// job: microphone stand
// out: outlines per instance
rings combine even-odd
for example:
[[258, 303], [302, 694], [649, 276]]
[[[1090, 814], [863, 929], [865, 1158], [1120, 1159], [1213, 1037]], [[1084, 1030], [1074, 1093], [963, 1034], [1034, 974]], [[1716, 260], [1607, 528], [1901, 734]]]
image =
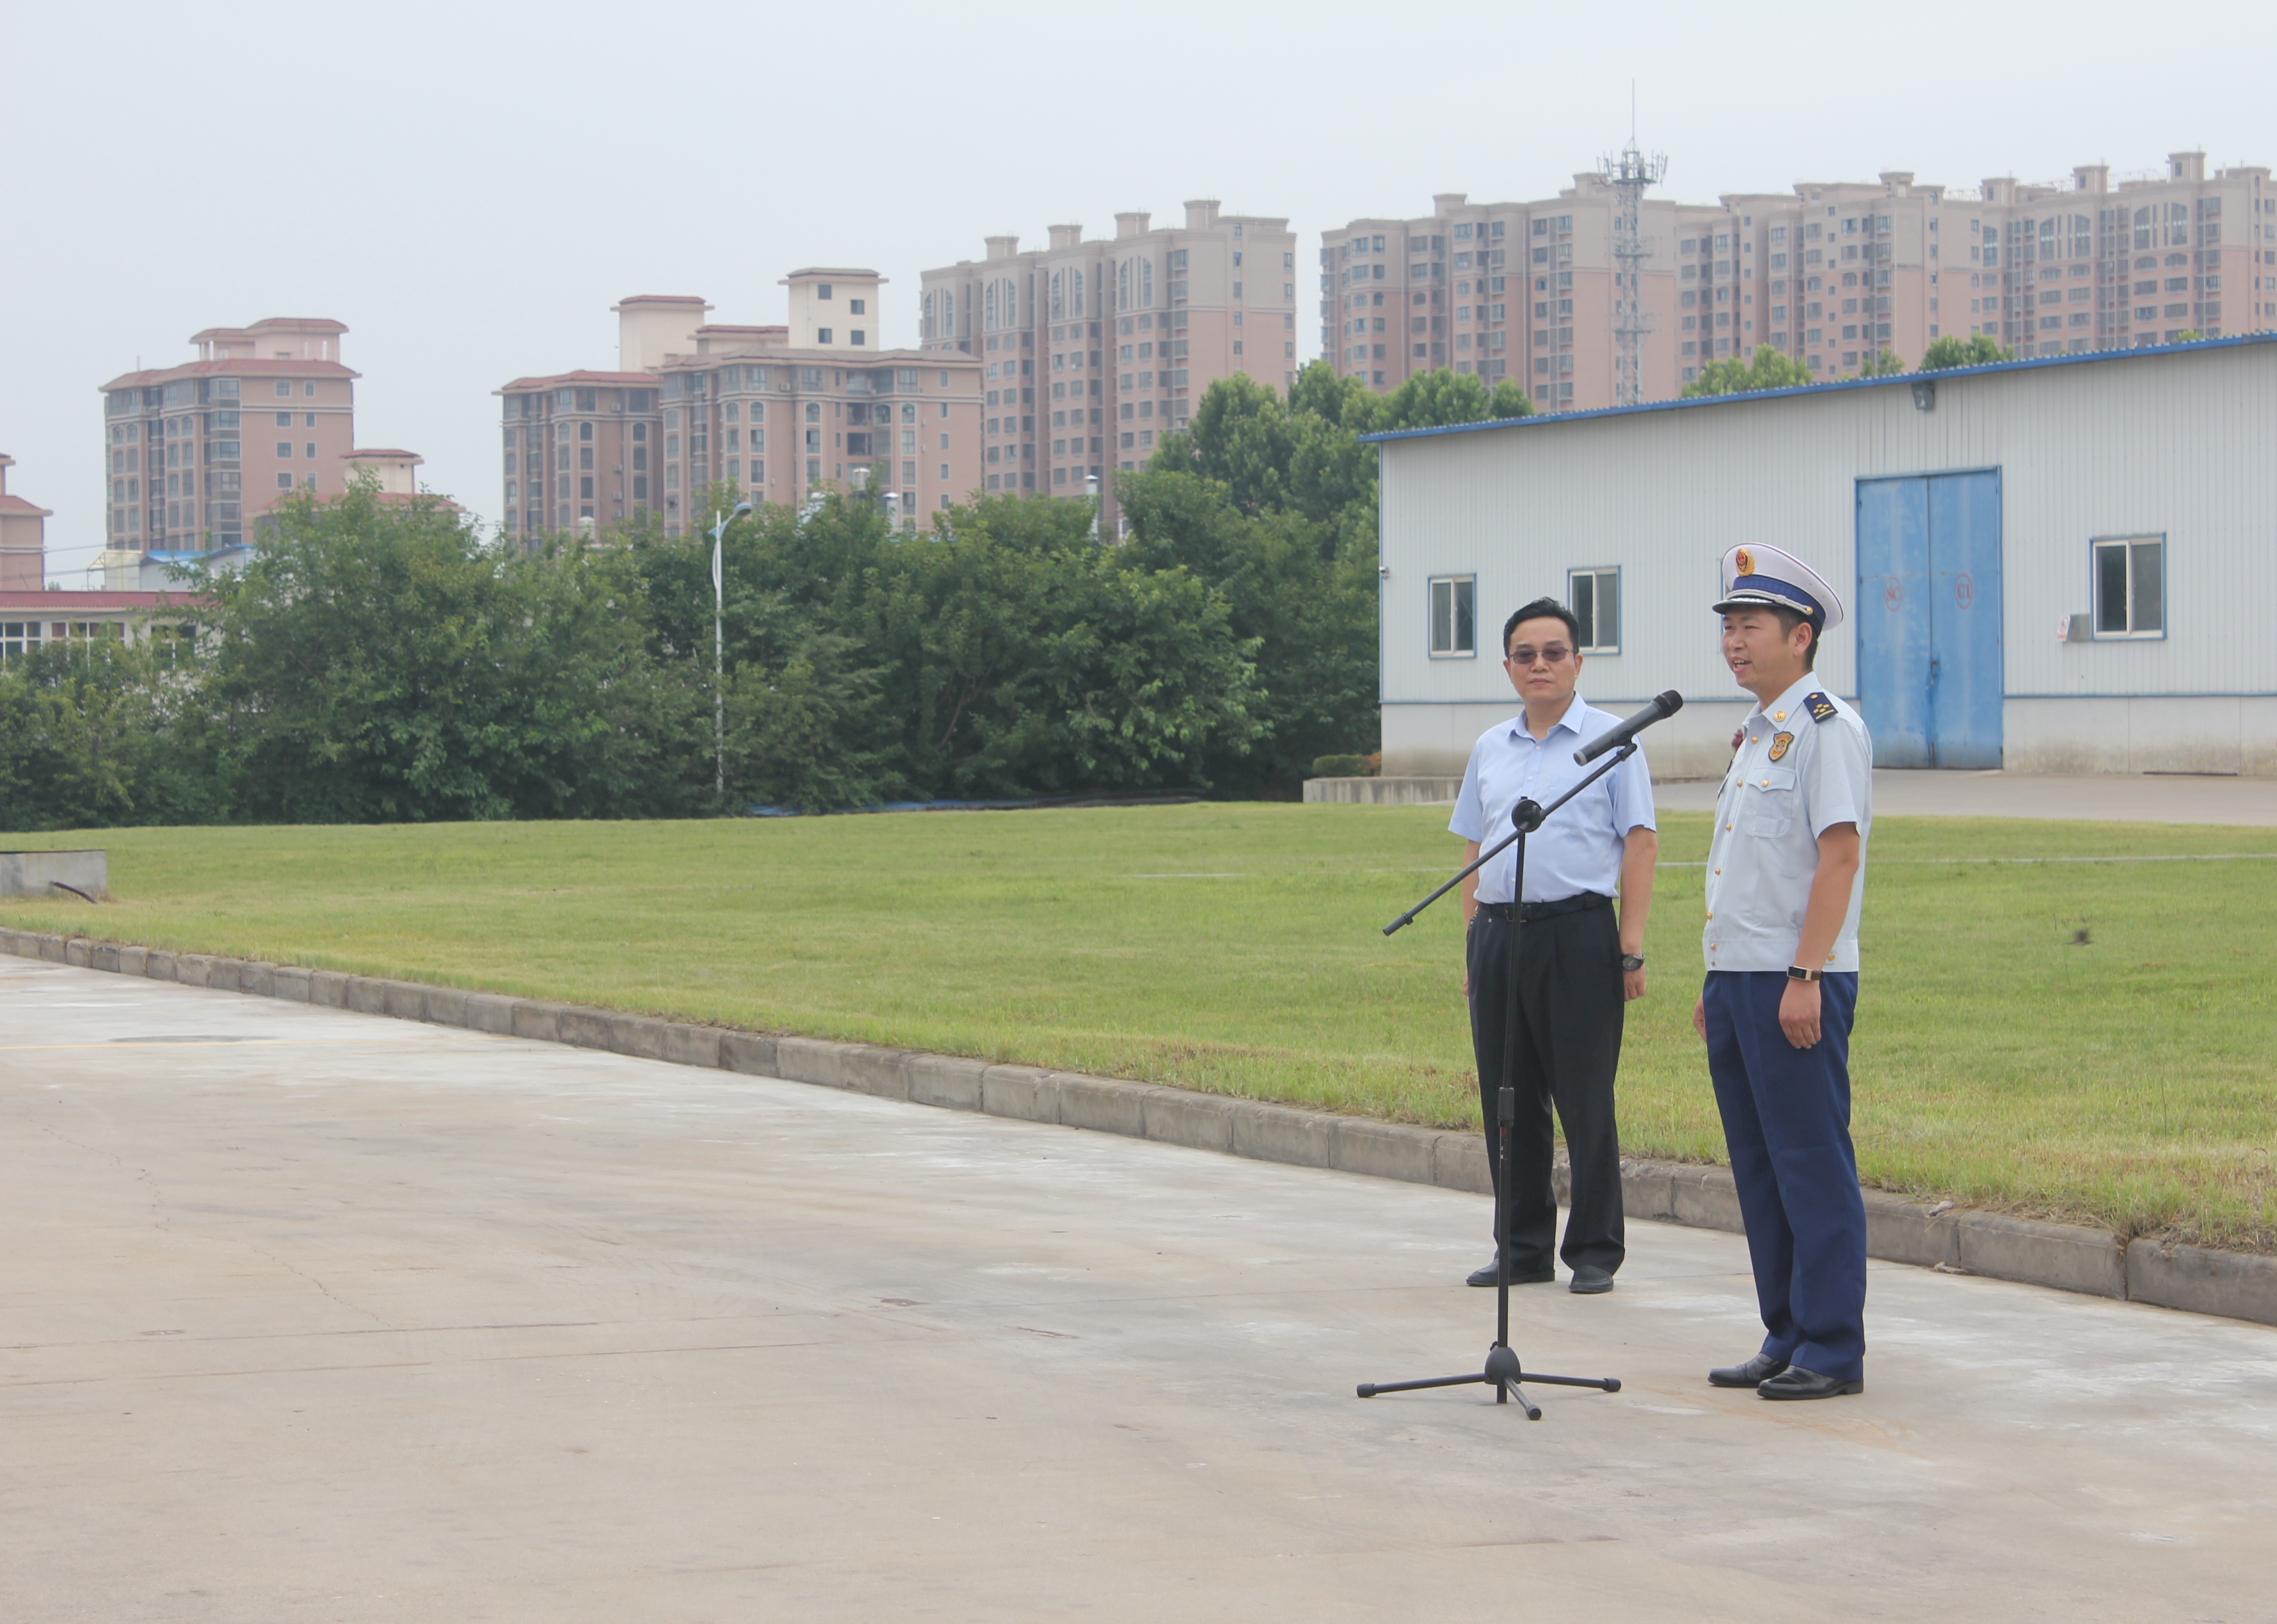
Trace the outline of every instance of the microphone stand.
[[1521, 1381], [1618, 1392], [1622, 1386], [1618, 1377], [1585, 1378], [1526, 1371], [1509, 1342], [1509, 1273], [1510, 1139], [1516, 1111], [1514, 1056], [1518, 1020], [1518, 969], [1520, 942], [1526, 836], [1560, 808], [1637, 751], [1633, 738], [1547, 807], [1523, 797], [1512, 810], [1513, 833], [1382, 929], [1391, 936], [1505, 849], [1514, 846], [1512, 931], [1506, 988], [1506, 1010], [1497, 1105], [1500, 1176], [1495, 1179], [1495, 1232], [1496, 1242], [1496, 1332], [1481, 1372], [1459, 1376], [1358, 1385], [1357, 1395], [1364, 1399], [1391, 1392], [1477, 1384], [1495, 1387], [1496, 1404], [1507, 1403], [1514, 1394], [1527, 1420], [1539, 1421], [1542, 1412], [1519, 1388]]

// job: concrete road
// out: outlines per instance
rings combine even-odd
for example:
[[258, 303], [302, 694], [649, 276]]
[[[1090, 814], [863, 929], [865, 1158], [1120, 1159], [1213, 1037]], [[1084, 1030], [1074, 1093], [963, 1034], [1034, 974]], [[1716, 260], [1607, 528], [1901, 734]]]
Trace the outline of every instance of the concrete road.
[[1877, 1265], [1863, 1398], [1788, 1407], [1706, 1387], [1704, 1367], [1751, 1352], [1756, 1331], [1737, 1239], [1642, 1224], [1614, 1295], [1522, 1290], [1516, 1345], [1545, 1369], [1624, 1378], [1618, 1396], [1537, 1388], [1539, 1424], [1474, 1391], [1357, 1400], [1353, 1384], [1474, 1367], [1489, 1338], [1491, 1296], [1455, 1284], [1483, 1255], [1484, 1202], [1444, 1192], [0, 958], [0, 1620], [2245, 1620], [2277, 1617], [2277, 1330]]
[[[1925, 815], [2277, 826], [2277, 779], [2167, 774], [2031, 774], [1999, 772], [1879, 770], [1873, 774], [1876, 815]], [[1656, 804], [1672, 810], [1710, 810], [1714, 805], [1718, 782], [1686, 781], [1655, 784]]]

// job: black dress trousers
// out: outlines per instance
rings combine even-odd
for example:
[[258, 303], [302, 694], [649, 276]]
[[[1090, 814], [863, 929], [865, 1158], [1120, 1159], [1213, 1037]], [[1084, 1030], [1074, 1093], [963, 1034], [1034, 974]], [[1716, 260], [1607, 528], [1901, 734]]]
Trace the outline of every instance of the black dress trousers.
[[[1474, 919], [1466, 944], [1472, 1025], [1489, 1162], [1498, 1189], [1508, 1187], [1510, 1268], [1514, 1275], [1550, 1266], [1558, 1212], [1551, 1176], [1554, 1148], [1552, 1107], [1565, 1132], [1571, 1168], [1570, 1217], [1560, 1254], [1570, 1269], [1589, 1263], [1615, 1273], [1626, 1256], [1615, 1091], [1625, 1010], [1618, 925], [1614, 908], [1606, 906], [1517, 924], [1481, 912]], [[1502, 1083], [1512, 933], [1519, 936], [1518, 1006], [1512, 1073], [1517, 1099], [1508, 1170], [1500, 1164], [1496, 1096]]]

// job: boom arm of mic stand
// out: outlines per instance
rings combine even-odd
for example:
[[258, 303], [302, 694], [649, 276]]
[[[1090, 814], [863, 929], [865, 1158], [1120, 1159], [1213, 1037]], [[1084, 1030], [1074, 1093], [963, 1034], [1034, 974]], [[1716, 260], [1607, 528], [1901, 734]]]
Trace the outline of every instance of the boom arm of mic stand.
[[1420, 914], [1526, 834], [1538, 828], [1547, 818], [1607, 773], [1635, 753], [1640, 745], [1633, 739], [1619, 748], [1546, 808], [1523, 798], [1513, 810], [1514, 822], [1531, 806], [1534, 811], [1519, 827], [1440, 887], [1382, 929], [1387, 937], [1413, 922]]

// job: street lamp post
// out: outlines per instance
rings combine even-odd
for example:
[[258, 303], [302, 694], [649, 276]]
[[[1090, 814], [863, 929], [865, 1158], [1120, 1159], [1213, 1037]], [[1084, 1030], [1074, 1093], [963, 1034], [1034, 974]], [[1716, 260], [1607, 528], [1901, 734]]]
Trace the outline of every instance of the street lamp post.
[[715, 599], [715, 790], [723, 805], [725, 796], [724, 756], [724, 643], [723, 536], [727, 524], [752, 511], [751, 503], [743, 500], [724, 517], [716, 510], [712, 535], [712, 576]]

